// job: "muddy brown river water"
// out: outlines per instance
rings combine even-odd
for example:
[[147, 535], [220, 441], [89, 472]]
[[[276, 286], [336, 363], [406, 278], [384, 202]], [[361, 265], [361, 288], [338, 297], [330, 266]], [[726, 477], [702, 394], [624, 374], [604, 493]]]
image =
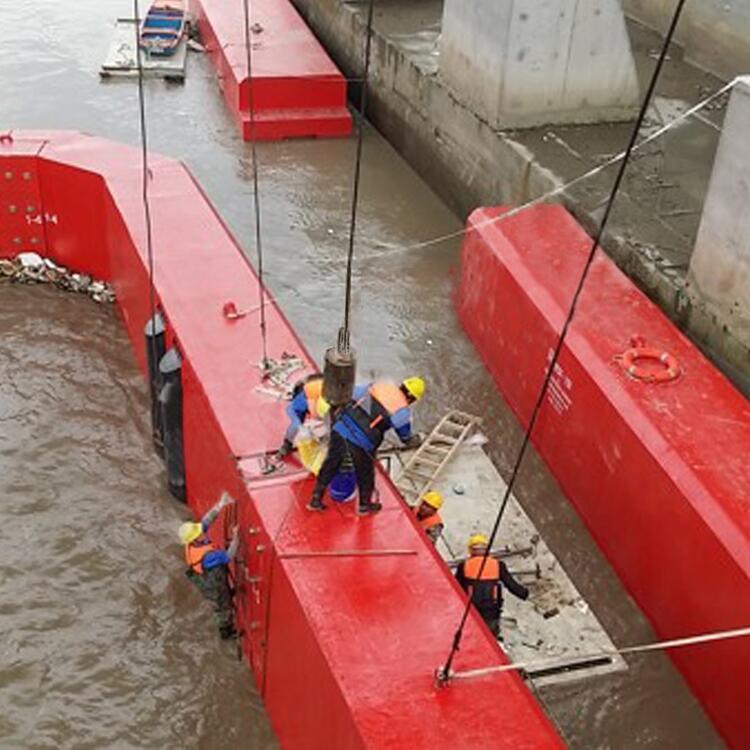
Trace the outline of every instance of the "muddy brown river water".
[[[145, 387], [114, 309], [43, 287], [21, 287], [0, 283], [0, 515], [4, 532], [0, 561], [0, 748], [271, 748], [277, 746], [246, 667], [236, 661], [233, 648], [216, 640], [211, 614], [185, 580], [174, 534], [185, 510], [164, 492], [164, 469], [151, 450]], [[426, 427], [449, 406], [483, 413], [492, 442], [490, 455], [505, 473], [521, 438], [518, 428], [457, 324], [450, 301], [458, 255], [456, 240], [409, 253], [392, 250], [458, 228], [460, 223], [377, 133], [367, 130], [354, 299], [354, 338], [360, 354], [360, 376], [417, 372], [427, 377], [430, 391], [417, 420]], [[135, 85], [127, 81], [99, 82], [97, 70], [106, 52], [113, 20], [131, 10], [128, 0], [40, 0], [34, 3], [0, 3], [0, 28], [6, 30], [0, 58], [0, 128], [78, 129], [135, 144], [138, 136]], [[349, 139], [262, 144], [258, 147], [268, 285], [311, 351], [318, 354], [331, 341], [339, 324], [354, 145]], [[723, 745], [666, 657], [658, 655], [633, 660], [628, 673], [543, 690], [539, 696], [573, 748], [719, 748]], [[245, 246], [253, 232], [248, 148], [238, 140], [206, 59], [192, 54], [184, 87], [150, 81], [146, 88], [151, 148], [185, 160]], [[622, 645], [653, 639], [649, 626], [622, 588], [538, 458], [531, 455], [516, 493], [615, 641]]]

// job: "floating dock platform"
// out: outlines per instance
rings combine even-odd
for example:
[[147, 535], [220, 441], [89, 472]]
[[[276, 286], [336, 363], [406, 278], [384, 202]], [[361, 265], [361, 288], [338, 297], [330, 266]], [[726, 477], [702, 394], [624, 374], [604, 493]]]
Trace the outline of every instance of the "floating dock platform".
[[[466, 599], [383, 471], [376, 479], [384, 509], [375, 517], [358, 518], [349, 506], [314, 515], [305, 510], [313, 482], [294, 473], [258, 478], [253, 458], [280, 444], [285, 426], [284, 404], [259, 392], [262, 345], [256, 314], [233, 320], [223, 313], [228, 300], [241, 309], [253, 309], [259, 303], [257, 278], [235, 240], [186, 168], [175, 160], [152, 155], [150, 189], [156, 298], [167, 323], [167, 344], [177, 346], [182, 356], [182, 405], [187, 499], [195, 515], [203, 513], [225, 490], [236, 498], [241, 542], [234, 568], [241, 645], [282, 747], [296, 750], [477, 748], [543, 750], [565, 746], [518, 674], [507, 672], [437, 687], [433, 675], [445, 659]], [[121, 316], [140, 366], [146, 373], [144, 326], [150, 315], [148, 264], [138, 150], [77, 133], [15, 132], [0, 137], [0, 213], [11, 218], [0, 226], [0, 258], [31, 249], [60, 264], [113, 283]], [[473, 609], [454, 668], [462, 670], [507, 663], [507, 658]], [[274, 302], [266, 310], [269, 356], [279, 360], [284, 352], [299, 354], [311, 372], [313, 361]], [[175, 542], [175, 580], [182, 577], [182, 558]], [[221, 542], [225, 529], [212, 529]]]
[[[120, 77], [133, 77], [138, 75], [138, 64], [136, 52], [136, 21], [131, 18], [119, 18], [116, 22], [112, 41], [106, 58], [100, 70], [101, 78]], [[173, 54], [167, 57], [151, 57], [144, 51], [141, 56], [141, 64], [144, 76], [154, 78], [163, 78], [168, 81], [183, 82], [186, 74], [187, 60], [187, 32]]]
[[[619, 575], [662, 639], [748, 627], [750, 612], [750, 406], [736, 390], [602, 252], [597, 253], [531, 439]], [[562, 206], [535, 206], [506, 220], [494, 221], [506, 208], [478, 209], [470, 217], [462, 251], [462, 271], [457, 304], [461, 322], [521, 424], [526, 427], [592, 241]], [[743, 749], [750, 745], [750, 714], [747, 703], [750, 668], [750, 638], [740, 638], [668, 652], [730, 746]], [[656, 357], [633, 361], [625, 353], [644, 344], [656, 351]]]
[[[256, 140], [275, 140], [289, 138], [345, 136], [351, 132], [352, 122], [347, 106], [347, 83], [318, 41], [288, 0], [253, 0], [251, 4], [252, 90]], [[216, 71], [220, 88], [244, 140], [249, 141], [253, 136], [249, 111], [250, 89], [243, 3], [220, 0], [193, 0], [191, 9], [203, 43]]]

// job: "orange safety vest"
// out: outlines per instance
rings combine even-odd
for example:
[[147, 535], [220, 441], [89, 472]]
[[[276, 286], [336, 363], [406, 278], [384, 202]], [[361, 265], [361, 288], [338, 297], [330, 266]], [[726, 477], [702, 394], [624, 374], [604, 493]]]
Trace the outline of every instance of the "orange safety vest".
[[426, 531], [434, 526], [438, 525], [442, 525], [442, 520], [439, 513], [435, 513], [425, 518], [418, 519], [422, 529]]
[[304, 392], [307, 400], [308, 408], [308, 412], [315, 417], [317, 414], [317, 402], [322, 397], [323, 383], [323, 378], [316, 378], [304, 384]]
[[[500, 562], [496, 559], [488, 556], [480, 577], [479, 572], [482, 564], [483, 556], [473, 556], [464, 562], [464, 576], [467, 581], [484, 581], [495, 582], [500, 580], [501, 573], [500, 568]], [[469, 584], [469, 595], [473, 594], [474, 587]], [[496, 588], [493, 596], [496, 598], [497, 594]]]
[[392, 415], [400, 409], [409, 406], [408, 400], [400, 388], [393, 383], [386, 381], [379, 381], [370, 386], [369, 391], [370, 395], [374, 398]]
[[203, 574], [202, 560], [205, 555], [215, 549], [211, 542], [198, 545], [193, 542], [185, 546], [185, 557], [189, 570], [199, 575]]

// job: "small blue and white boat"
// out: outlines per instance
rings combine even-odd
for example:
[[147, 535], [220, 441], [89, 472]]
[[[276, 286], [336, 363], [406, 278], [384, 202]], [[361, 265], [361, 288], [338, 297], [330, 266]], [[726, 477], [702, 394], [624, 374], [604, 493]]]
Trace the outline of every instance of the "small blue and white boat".
[[139, 37], [140, 48], [152, 56], [160, 56], [165, 57], [173, 55], [185, 33], [186, 25], [186, 14], [183, 0], [154, 0], [141, 25]]

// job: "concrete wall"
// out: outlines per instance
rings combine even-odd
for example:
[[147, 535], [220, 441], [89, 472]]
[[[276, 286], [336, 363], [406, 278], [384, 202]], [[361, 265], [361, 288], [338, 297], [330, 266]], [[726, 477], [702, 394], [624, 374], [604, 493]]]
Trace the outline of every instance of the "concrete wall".
[[730, 336], [719, 337], [716, 343], [721, 344], [723, 339], [728, 339], [725, 345], [738, 345], [750, 350], [750, 138], [750, 75], [741, 79], [734, 88], [716, 158], [698, 235], [690, 266], [690, 280], [693, 298], [715, 317], [720, 329], [726, 329]]
[[[729, 77], [750, 72], [750, 2], [746, 0], [689, 0], [685, 7], [677, 32], [676, 39], [685, 49], [686, 58], [692, 62], [723, 77]], [[675, 0], [622, 0], [623, 7], [628, 15], [655, 29], [665, 31], [675, 8]]]
[[618, 0], [511, 0], [499, 3], [495, 0], [444, 0], [440, 47], [440, 74], [461, 100], [488, 119], [493, 126], [500, 128], [530, 127], [554, 123], [589, 123], [632, 119], [638, 107], [639, 95], [635, 66], [622, 11]]

